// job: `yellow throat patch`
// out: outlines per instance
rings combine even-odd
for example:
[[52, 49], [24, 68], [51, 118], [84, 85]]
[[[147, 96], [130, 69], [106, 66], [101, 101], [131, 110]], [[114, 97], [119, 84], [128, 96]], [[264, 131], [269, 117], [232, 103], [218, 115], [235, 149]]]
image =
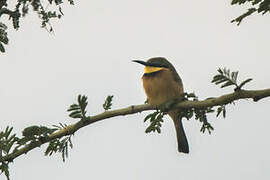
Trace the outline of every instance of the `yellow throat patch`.
[[164, 68], [162, 67], [157, 67], [145, 66], [145, 70], [144, 68], [146, 74], [152, 73], [155, 72], [160, 71]]

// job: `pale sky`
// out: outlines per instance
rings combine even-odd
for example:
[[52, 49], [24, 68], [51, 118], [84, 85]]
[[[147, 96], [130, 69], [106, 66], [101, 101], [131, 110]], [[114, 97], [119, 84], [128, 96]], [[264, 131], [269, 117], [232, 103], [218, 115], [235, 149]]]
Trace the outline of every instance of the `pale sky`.
[[[6, 53], [1, 55], [0, 68], [1, 89], [0, 87], [1, 131], [8, 125], [14, 126], [15, 132], [19, 134], [26, 127], [32, 125], [52, 125], [60, 122], [68, 124], [77, 122], [68, 117], [67, 108], [76, 101], [77, 94], [86, 94], [89, 99], [88, 112], [93, 115], [103, 112], [102, 105], [107, 95], [114, 95], [113, 109], [122, 108], [131, 105], [142, 104], [146, 99], [142, 88], [141, 77], [143, 73], [143, 67], [130, 61], [134, 59], [146, 59], [158, 56], [166, 57], [175, 67], [183, 80], [185, 91], [194, 92], [202, 99], [232, 92], [232, 88], [221, 89], [210, 82], [218, 67], [225, 67], [240, 71], [239, 77], [241, 81], [251, 77], [254, 80], [245, 87], [249, 89], [262, 89], [270, 87], [269, 54], [270, 29], [269, 16], [255, 15], [247, 18], [239, 27], [229, 21], [244, 12], [244, 8], [231, 6], [229, 1], [219, 1], [139, 0], [135, 1], [119, 0], [109, 1], [101, 0], [97, 1], [75, 1], [75, 6], [63, 6], [65, 17], [54, 24], [55, 35], [51, 35], [41, 28], [37, 18], [32, 14], [22, 21], [20, 31], [9, 30], [10, 43], [6, 48]], [[74, 146], [67, 161], [63, 164], [60, 153], [48, 158], [43, 155], [46, 145], [16, 159], [11, 166], [11, 180], [27, 179], [32, 180], [63, 179], [67, 180], [78, 179], [86, 179], [105, 180], [109, 179], [126, 180], [177, 180], [181, 179], [190, 180], [204, 179], [213, 180], [242, 180], [251, 180], [255, 179], [266, 180], [270, 178], [269, 166], [270, 162], [269, 119], [268, 113], [270, 103], [268, 98], [255, 103], [250, 100], [237, 101], [235, 105], [228, 106], [226, 119], [220, 118], [216, 119], [214, 114], [208, 118], [216, 130], [210, 135], [200, 133], [200, 124], [193, 119], [183, 122], [190, 147], [190, 154], [178, 153], [174, 128], [171, 120], [167, 116], [163, 125], [161, 134], [144, 134], [147, 124], [142, 122], [147, 112], [126, 116], [117, 117], [93, 124], [78, 131], [73, 138]]]

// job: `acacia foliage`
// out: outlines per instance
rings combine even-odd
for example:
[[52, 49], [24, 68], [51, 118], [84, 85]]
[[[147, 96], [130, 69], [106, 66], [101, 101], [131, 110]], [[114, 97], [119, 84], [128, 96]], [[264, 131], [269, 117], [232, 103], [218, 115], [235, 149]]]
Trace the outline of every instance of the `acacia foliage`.
[[[6, 0], [0, 0], [0, 53], [5, 51], [5, 45], [7, 45], [9, 41], [8, 37], [7, 28], [7, 22], [4, 22], [3, 19], [4, 15], [10, 16], [8, 20], [12, 23], [13, 28], [17, 30], [20, 28], [20, 24], [21, 18], [26, 17], [30, 10], [35, 11], [41, 21], [41, 27], [46, 29], [48, 32], [52, 32], [53, 28], [50, 22], [51, 19], [60, 19], [64, 14], [61, 7], [64, 3], [67, 3], [74, 6], [74, 0], [43, 0], [45, 1], [39, 0], [17, 0], [14, 6], [14, 2]], [[232, 0], [231, 5], [247, 5], [251, 6], [241, 15], [231, 21], [232, 23], [236, 22], [239, 26], [242, 20], [251, 15], [257, 12], [258, 13], [263, 15], [270, 11], [270, 0]]]
[[[68, 125], [64, 123], [60, 123], [51, 127], [37, 125], [33, 125], [25, 128], [22, 132], [22, 135], [18, 135], [13, 132], [13, 128], [9, 126], [4, 130], [0, 131], [0, 174], [3, 173], [10, 180], [10, 164], [18, 157], [44, 144], [48, 144], [44, 154], [47, 156], [51, 156], [60, 152], [64, 163], [69, 154], [69, 149], [73, 148], [72, 137], [76, 131], [85, 126], [90, 124], [88, 120], [92, 120], [96, 117], [90, 115], [87, 111], [88, 100], [87, 96], [79, 95], [76, 103], [74, 103], [67, 109], [70, 118], [77, 122], [74, 124]], [[193, 118], [202, 124], [200, 130], [203, 133], [207, 131], [210, 135], [214, 128], [209, 121], [208, 116], [216, 111], [216, 117], [218, 117], [221, 113], [225, 119], [226, 115], [226, 107], [229, 103], [233, 103], [233, 99], [216, 105], [209, 105], [206, 107], [190, 107], [181, 109], [181, 113], [179, 118], [184, 118], [188, 120]], [[218, 74], [213, 77], [212, 84], [221, 85], [221, 88], [230, 87], [234, 87], [234, 92], [242, 92], [242, 87], [247, 83], [251, 81], [251, 79], [244, 80], [239, 85], [238, 80], [238, 71], [233, 72], [226, 68], [218, 68]], [[164, 122], [163, 118], [167, 113], [170, 108], [165, 104], [167, 106], [162, 106], [156, 110], [156, 106], [154, 112], [149, 114], [144, 118], [144, 122], [149, 124], [145, 131], [147, 133], [156, 132], [161, 133], [162, 123]], [[113, 95], [109, 95], [102, 106], [104, 110], [103, 114], [95, 115], [102, 119], [113, 117], [107, 115], [117, 112], [121, 115], [127, 115], [124, 113], [119, 113], [119, 110], [109, 111], [112, 107]], [[186, 102], [200, 102], [198, 97], [193, 93], [185, 93], [184, 96]], [[135, 111], [135, 106], [130, 106], [131, 111], [129, 114], [144, 111]], [[264, 97], [270, 96], [270, 93]], [[98, 121], [93, 121], [90, 123], [97, 122]], [[161, 107], [168, 107], [168, 109]]]
[[241, 15], [231, 21], [232, 23], [235, 22], [236, 22], [239, 26], [242, 21], [242, 20], [251, 15], [257, 12], [258, 14], [262, 14], [263, 15], [270, 12], [270, 0], [232, 0], [231, 5], [248, 5], [249, 7], [246, 12], [245, 12]]
[[74, 1], [72, 0], [43, 0], [45, 1], [39, 0], [16, 0], [16, 1], [15, 5], [14, 2], [6, 0], [0, 0], [0, 52], [5, 52], [5, 48], [4, 45], [7, 45], [9, 40], [8, 38], [7, 29], [7, 22], [4, 22], [4, 16], [9, 16], [8, 21], [12, 22], [12, 27], [17, 31], [20, 27], [20, 22], [22, 18], [26, 17], [29, 12], [30, 11], [34, 11], [40, 19], [41, 23], [41, 27], [44, 28], [50, 32], [52, 32], [53, 28], [50, 22], [51, 19], [60, 19], [64, 14], [62, 10], [61, 5], [64, 3], [69, 3], [70, 5], [74, 5]]

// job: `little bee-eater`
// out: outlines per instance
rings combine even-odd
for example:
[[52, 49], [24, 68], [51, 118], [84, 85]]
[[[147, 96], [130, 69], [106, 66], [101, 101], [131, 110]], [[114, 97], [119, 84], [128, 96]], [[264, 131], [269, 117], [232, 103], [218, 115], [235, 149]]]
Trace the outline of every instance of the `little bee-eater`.
[[[153, 106], [157, 107], [167, 102], [177, 100], [182, 100], [184, 92], [183, 87], [182, 81], [180, 77], [171, 63], [166, 59], [162, 57], [155, 57], [146, 61], [136, 60], [133, 61], [141, 64], [145, 66], [144, 73], [142, 77], [143, 85], [147, 98], [147, 102]], [[177, 139], [178, 143], [178, 152], [189, 153], [189, 148], [188, 143], [180, 117], [179, 110], [168, 110], [168, 114], [173, 120], [175, 126]]]

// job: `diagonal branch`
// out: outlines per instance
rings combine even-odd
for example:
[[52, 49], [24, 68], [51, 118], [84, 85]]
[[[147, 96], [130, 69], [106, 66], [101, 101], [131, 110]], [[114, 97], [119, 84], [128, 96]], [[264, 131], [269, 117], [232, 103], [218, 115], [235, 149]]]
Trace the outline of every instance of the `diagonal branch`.
[[[81, 120], [74, 124], [72, 124], [50, 135], [32, 143], [26, 145], [17, 151], [4, 156], [0, 160], [0, 162], [11, 161], [20, 156], [30, 151], [35, 148], [39, 147], [44, 144], [49, 142], [52, 140], [65, 136], [73, 134], [80, 129], [93, 123], [103, 120], [111, 118], [116, 116], [127, 115], [136, 113], [144, 111], [157, 109], [148, 104], [143, 104], [141, 105], [135, 105], [124, 108], [104, 112], [94, 116], [89, 116]], [[205, 108], [210, 107], [217, 106], [230, 103], [236, 100], [249, 98], [254, 100], [256, 102], [259, 100], [270, 96], [270, 89], [265, 89], [263, 90], [240, 90], [233, 92], [235, 93], [226, 94], [222, 96], [214, 98], [209, 98], [205, 100], [199, 101], [185, 101], [177, 103], [173, 108], [180, 108], [184, 109], [195, 108]]]

